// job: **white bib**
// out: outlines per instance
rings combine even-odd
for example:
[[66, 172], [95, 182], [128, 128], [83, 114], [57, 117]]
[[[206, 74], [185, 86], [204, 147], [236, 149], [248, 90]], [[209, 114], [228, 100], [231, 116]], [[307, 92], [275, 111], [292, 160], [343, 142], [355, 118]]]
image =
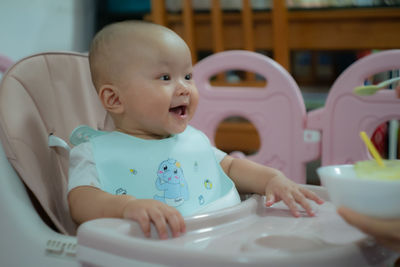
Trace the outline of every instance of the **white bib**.
[[162, 140], [146, 140], [138, 138], [119, 132], [104, 133], [90, 138], [93, 149], [93, 154], [101, 184], [101, 189], [112, 194], [128, 194], [140, 199], [155, 199], [177, 208], [185, 216], [205, 210], [212, 210], [233, 205], [240, 202], [238, 194], [232, 181], [226, 175], [216, 160], [214, 152], [207, 137], [199, 131], [189, 126], [184, 132]]

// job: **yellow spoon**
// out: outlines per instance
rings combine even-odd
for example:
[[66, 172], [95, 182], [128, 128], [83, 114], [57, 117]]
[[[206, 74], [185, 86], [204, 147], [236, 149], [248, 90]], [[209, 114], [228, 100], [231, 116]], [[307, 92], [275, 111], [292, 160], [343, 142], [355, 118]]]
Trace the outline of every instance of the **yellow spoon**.
[[400, 80], [400, 77], [396, 77], [382, 82], [376, 85], [369, 85], [361, 86], [354, 88], [353, 93], [357, 95], [363, 96], [368, 95], [372, 95], [374, 94], [380, 89], [387, 86]]
[[370, 140], [367, 135], [363, 130], [362, 132], [361, 130], [360, 135], [362, 139], [366, 145], [368, 149], [376, 161], [377, 163], [380, 167], [385, 167], [385, 165], [380, 155], [373, 144]]

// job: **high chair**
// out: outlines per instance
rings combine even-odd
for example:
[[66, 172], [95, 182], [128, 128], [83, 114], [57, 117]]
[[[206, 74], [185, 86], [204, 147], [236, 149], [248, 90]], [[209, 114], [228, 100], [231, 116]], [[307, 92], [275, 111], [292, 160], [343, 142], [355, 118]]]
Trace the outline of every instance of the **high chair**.
[[[157, 240], [154, 228], [150, 239], [144, 238], [136, 222], [119, 219], [102, 219], [90, 221], [81, 225], [76, 238], [76, 227], [69, 214], [66, 199], [66, 184], [68, 164], [68, 150], [60, 147], [69, 145], [68, 136], [75, 127], [84, 124], [100, 130], [113, 130], [113, 123], [102, 107], [91, 82], [86, 54], [59, 52], [38, 54], [24, 59], [12, 66], [4, 76], [0, 85], [0, 190], [0, 233], [1, 237], [0, 266], [150, 266], [156, 264], [179, 266], [240, 266], [244, 264], [254, 266], [279, 266], [342, 265], [350, 262], [356, 265], [375, 265], [393, 260], [393, 253], [367, 240], [364, 235], [344, 223], [336, 213], [323, 187], [307, 186], [327, 201], [323, 206], [315, 207], [318, 217], [293, 219], [285, 205], [279, 203], [268, 209], [264, 207], [262, 197], [254, 196], [235, 207], [185, 218], [187, 225], [187, 234], [179, 238], [163, 241]], [[230, 67], [244, 68], [237, 60], [247, 62], [245, 68], [260, 73], [268, 79], [267, 88], [260, 91], [254, 99], [265, 97], [265, 104], [272, 105], [271, 99], [279, 103], [274, 114], [284, 113], [286, 123], [293, 122], [293, 135], [287, 134], [288, 143], [300, 142], [305, 147], [301, 137], [305, 122], [304, 107], [297, 87], [292, 79], [270, 60], [250, 52], [245, 53], [233, 52], [229, 56]], [[241, 105], [236, 98], [232, 98], [227, 106], [236, 113], [223, 115], [237, 115], [250, 116], [229, 105]], [[196, 75], [210, 77], [199, 65], [195, 69]], [[258, 126], [266, 127], [261, 120], [249, 118]], [[297, 110], [301, 114], [297, 117], [291, 112], [285, 113], [284, 109]], [[211, 108], [210, 104], [200, 103], [199, 110]], [[205, 87], [205, 99], [214, 93]], [[275, 125], [276, 120], [266, 117], [270, 124]], [[262, 150], [271, 148], [263, 146], [259, 153], [266, 156]], [[276, 86], [285, 86], [283, 94]]]

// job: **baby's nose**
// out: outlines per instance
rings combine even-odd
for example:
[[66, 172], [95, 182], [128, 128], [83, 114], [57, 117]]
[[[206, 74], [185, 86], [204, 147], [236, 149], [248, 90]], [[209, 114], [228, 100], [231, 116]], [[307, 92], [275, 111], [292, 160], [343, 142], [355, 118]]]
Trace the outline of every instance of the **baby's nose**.
[[184, 82], [181, 81], [177, 83], [176, 92], [177, 95], [188, 95], [190, 94], [190, 90], [189, 85], [188, 85]]

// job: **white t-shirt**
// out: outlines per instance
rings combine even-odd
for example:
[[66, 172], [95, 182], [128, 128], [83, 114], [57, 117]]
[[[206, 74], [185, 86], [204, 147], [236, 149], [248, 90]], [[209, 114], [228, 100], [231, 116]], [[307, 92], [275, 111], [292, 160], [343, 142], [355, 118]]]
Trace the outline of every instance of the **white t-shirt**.
[[[91, 142], [87, 142], [79, 145], [73, 148], [70, 153], [69, 179], [68, 180], [68, 192], [74, 188], [80, 186], [92, 186], [97, 188], [101, 188], [99, 179], [92, 151], [92, 146]], [[213, 148], [218, 163], [220, 163], [227, 154], [224, 152], [214, 147]]]

